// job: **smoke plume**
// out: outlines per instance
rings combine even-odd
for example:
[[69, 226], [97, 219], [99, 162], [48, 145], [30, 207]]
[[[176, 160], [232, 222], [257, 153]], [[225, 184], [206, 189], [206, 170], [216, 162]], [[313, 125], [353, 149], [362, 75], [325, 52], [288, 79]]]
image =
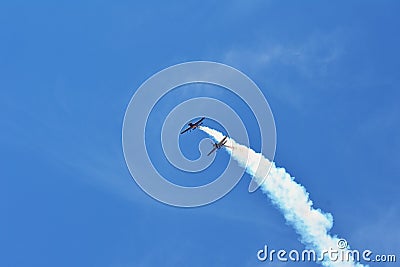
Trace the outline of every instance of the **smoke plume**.
[[[308, 249], [312, 249], [316, 251], [317, 255], [322, 255], [323, 252], [330, 249], [338, 250], [344, 253], [348, 252], [348, 248], [338, 249], [338, 243], [340, 239], [336, 236], [331, 236], [329, 232], [333, 225], [333, 216], [329, 213], [325, 213], [319, 209], [314, 208], [312, 202], [309, 198], [309, 194], [302, 185], [298, 184], [284, 168], [276, 167], [274, 163], [265, 158], [261, 153], [257, 153], [252, 149], [237, 143], [229, 137], [225, 148], [230, 154], [247, 173], [251, 175], [260, 186], [262, 192], [268, 196], [276, 207], [282, 212], [288, 224], [291, 225], [300, 236], [300, 240]], [[326, 254], [321, 264], [325, 266], [344, 267], [365, 266], [352, 260], [347, 260], [343, 261], [339, 260], [335, 261], [330, 259], [328, 254]], [[222, 133], [201, 125], [200, 129], [205, 132], [218, 142], [224, 137]]]

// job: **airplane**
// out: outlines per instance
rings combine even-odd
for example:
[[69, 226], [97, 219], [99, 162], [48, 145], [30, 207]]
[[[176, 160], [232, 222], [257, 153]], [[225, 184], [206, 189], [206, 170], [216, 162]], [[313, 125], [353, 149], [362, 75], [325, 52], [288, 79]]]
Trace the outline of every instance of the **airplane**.
[[182, 134], [188, 131], [195, 129], [200, 126], [205, 118], [206, 117], [202, 117], [201, 119], [194, 123], [189, 122], [188, 125], [189, 127], [180, 133], [181, 134]]
[[[209, 156], [215, 151], [218, 149], [219, 149], [224, 146], [226, 146], [227, 138], [229, 136], [225, 136], [219, 143], [215, 142], [217, 143], [212, 143], [213, 145], [213, 149], [206, 155]], [[229, 147], [228, 145], [227, 147]]]

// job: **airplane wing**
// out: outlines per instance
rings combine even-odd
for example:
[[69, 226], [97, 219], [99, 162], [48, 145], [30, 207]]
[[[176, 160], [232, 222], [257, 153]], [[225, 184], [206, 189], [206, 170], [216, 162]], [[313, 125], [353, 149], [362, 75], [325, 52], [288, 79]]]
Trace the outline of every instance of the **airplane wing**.
[[202, 124], [202, 121], [206, 118], [204, 117], [202, 118], [193, 124], [196, 126], [198, 126]]
[[198, 124], [201, 124], [202, 122], [205, 118], [206, 117], [202, 117], [198, 122]]
[[214, 147], [207, 155], [208, 156], [212, 154], [217, 148], [218, 147]]
[[180, 134], [182, 134], [190, 130], [191, 128], [192, 130], [192, 127], [188, 127], [188, 128], [181, 132]]
[[202, 124], [202, 122], [205, 118], [206, 117], [202, 117], [202, 118], [193, 124], [191, 123], [189, 123], [190, 127], [189, 127], [180, 133], [181, 134], [182, 134], [192, 129], [194, 129], [200, 125]]
[[224, 146], [227, 141], [227, 136], [225, 136], [218, 144], [219, 148], [220, 147]]

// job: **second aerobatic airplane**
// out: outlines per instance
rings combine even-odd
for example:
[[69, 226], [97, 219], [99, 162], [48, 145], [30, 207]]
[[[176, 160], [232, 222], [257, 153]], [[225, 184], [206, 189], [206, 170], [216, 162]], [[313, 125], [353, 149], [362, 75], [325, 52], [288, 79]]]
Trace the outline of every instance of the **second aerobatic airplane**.
[[205, 118], [206, 117], [202, 117], [201, 119], [194, 123], [189, 122], [188, 125], [189, 127], [180, 133], [181, 134], [182, 134], [188, 131], [195, 129], [200, 126]]
[[227, 137], [229, 136], [225, 136], [220, 142], [212, 143], [213, 145], [213, 149], [206, 155], [209, 156], [215, 151], [218, 149], [219, 149], [224, 146], [228, 147], [230, 147], [226, 145], [227, 141]]

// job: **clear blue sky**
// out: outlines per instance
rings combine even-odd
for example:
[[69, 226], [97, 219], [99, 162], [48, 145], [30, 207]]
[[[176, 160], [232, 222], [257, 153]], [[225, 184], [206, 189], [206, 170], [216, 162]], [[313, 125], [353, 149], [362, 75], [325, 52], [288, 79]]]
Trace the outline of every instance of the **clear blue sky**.
[[[218, 1], [150, 1], [141, 4], [133, 1], [89, 1], [12, 1], [0, 4], [0, 119], [1, 123], [0, 236], [0, 266], [284, 266], [279, 264], [258, 263], [255, 253], [266, 244], [275, 249], [303, 249], [297, 235], [279, 212], [259, 190], [251, 195], [247, 191], [249, 176], [245, 177], [228, 195], [211, 205], [190, 209], [170, 207], [153, 200], [135, 184], [125, 164], [121, 142], [123, 116], [130, 99], [142, 82], [165, 67], [190, 60], [210, 60], [228, 64], [244, 72], [260, 86], [272, 109], [277, 127], [276, 165], [285, 167], [308, 190], [315, 206], [334, 215], [333, 233], [345, 237], [354, 248], [369, 249], [377, 253], [396, 253], [400, 257], [399, 221], [400, 135], [400, 50], [400, 1], [339, 1], [334, 4], [328, 1]], [[183, 149], [191, 157], [191, 143], [206, 136], [197, 131], [185, 137]], [[225, 163], [227, 155], [219, 152], [214, 170]], [[315, 266], [303, 263], [286, 266]]]

